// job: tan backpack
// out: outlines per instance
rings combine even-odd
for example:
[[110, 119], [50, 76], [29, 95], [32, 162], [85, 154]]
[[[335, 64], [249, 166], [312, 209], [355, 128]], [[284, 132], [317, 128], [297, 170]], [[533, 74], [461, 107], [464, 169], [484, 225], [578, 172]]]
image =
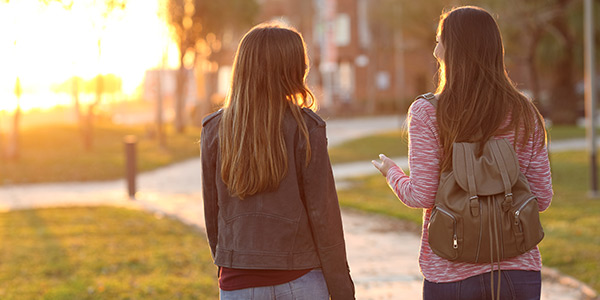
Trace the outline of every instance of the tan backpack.
[[[505, 139], [496, 140], [492, 139], [487, 142], [480, 158], [476, 155], [479, 145], [475, 143], [457, 143], [453, 144], [452, 163], [452, 170], [442, 173], [429, 225], [429, 244], [434, 253], [448, 260], [475, 263], [493, 263], [517, 256], [530, 250], [542, 240], [544, 234], [539, 218], [539, 209], [537, 199], [531, 192], [526, 178], [520, 171], [518, 158], [510, 142]], [[431, 94], [427, 94], [425, 99], [431, 100]]]

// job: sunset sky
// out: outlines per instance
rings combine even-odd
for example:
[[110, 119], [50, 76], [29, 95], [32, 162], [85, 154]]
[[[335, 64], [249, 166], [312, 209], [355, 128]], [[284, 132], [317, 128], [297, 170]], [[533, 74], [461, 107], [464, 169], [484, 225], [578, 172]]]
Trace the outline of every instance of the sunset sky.
[[[35, 0], [12, 0], [8, 3], [0, 2], [0, 110], [13, 110], [16, 104], [16, 98], [14, 94], [15, 81], [19, 76], [22, 87], [21, 107], [25, 110], [37, 107], [42, 108], [52, 107], [57, 104], [69, 104], [71, 100], [70, 95], [51, 95], [51, 85], [63, 82], [73, 76], [89, 79], [99, 73], [106, 74], [111, 73], [121, 77], [123, 81], [123, 92], [131, 95], [142, 82], [145, 70], [155, 67], [160, 64], [164, 50], [168, 48], [169, 66], [177, 66], [177, 50], [170, 38], [168, 29], [158, 12], [159, 0], [129, 0], [124, 10], [117, 10], [106, 20], [101, 18], [102, 0], [76, 0], [69, 11], [60, 4], [52, 2], [47, 5]], [[101, 55], [98, 54], [98, 38], [101, 38]]]

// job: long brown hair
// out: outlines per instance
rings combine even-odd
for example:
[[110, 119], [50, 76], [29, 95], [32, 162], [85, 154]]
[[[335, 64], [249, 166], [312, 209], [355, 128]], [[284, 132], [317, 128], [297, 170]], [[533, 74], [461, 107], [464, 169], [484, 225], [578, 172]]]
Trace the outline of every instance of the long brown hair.
[[[493, 136], [514, 131], [515, 143], [526, 144], [529, 136], [535, 132], [536, 123], [544, 129], [544, 142], [541, 147], [545, 145], [545, 129], [543, 118], [531, 101], [518, 90], [508, 76], [504, 63], [504, 50], [500, 31], [494, 18], [486, 11], [478, 7], [466, 6], [456, 8], [441, 15], [438, 27], [438, 32], [444, 51], [439, 67], [439, 80], [437, 90], [439, 97], [437, 112], [443, 155], [440, 166], [442, 171], [452, 169], [452, 145], [456, 142], [479, 142], [479, 153], [483, 152], [483, 144]], [[510, 116], [510, 123], [505, 125], [507, 116]]]
[[282, 121], [287, 110], [291, 111], [302, 135], [306, 140], [306, 163], [310, 160], [311, 153], [308, 131], [301, 110], [304, 106], [314, 110], [316, 105], [314, 96], [304, 82], [309, 69], [305, 43], [300, 33], [293, 29], [278, 23], [267, 23], [258, 25], [249, 31], [242, 39], [238, 47], [234, 62], [230, 91], [225, 103], [219, 132], [221, 167], [221, 176], [231, 195], [243, 198], [257, 193], [276, 189], [287, 172], [288, 160], [282, 125]]

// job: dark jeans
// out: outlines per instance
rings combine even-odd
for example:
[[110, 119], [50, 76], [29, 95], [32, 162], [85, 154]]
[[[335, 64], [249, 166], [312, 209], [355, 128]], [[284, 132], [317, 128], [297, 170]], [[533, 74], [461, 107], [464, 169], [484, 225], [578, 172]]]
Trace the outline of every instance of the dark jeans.
[[[490, 272], [476, 276], [470, 277], [461, 281], [446, 283], [434, 283], [424, 280], [423, 295], [423, 300], [436, 300], [440, 299], [451, 300], [484, 300], [491, 299]], [[501, 280], [500, 299], [529, 300], [540, 299], [541, 291], [541, 273], [538, 271], [530, 271], [509, 270], [505, 271], [501, 271]], [[498, 271], [494, 272], [494, 288], [497, 292]]]

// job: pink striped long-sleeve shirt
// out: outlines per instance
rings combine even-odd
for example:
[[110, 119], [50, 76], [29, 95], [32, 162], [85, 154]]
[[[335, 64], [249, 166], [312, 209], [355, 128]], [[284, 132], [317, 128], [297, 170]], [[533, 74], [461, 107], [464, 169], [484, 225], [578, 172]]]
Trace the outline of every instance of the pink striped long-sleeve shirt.
[[[399, 167], [394, 166], [387, 172], [387, 182], [399, 199], [408, 207], [424, 209], [421, 247], [419, 261], [421, 272], [428, 281], [437, 283], [458, 281], [490, 271], [490, 264], [478, 264], [449, 261], [436, 255], [431, 249], [428, 242], [428, 226], [439, 182], [439, 164], [441, 156], [440, 141], [435, 108], [428, 100], [419, 99], [414, 102], [409, 110], [408, 120], [409, 124], [409, 162], [410, 176], [406, 175]], [[538, 198], [539, 210], [543, 211], [549, 207], [553, 195], [549, 162], [546, 147], [539, 147], [543, 140], [542, 128], [538, 126], [535, 133], [530, 137], [524, 147], [517, 146], [517, 155], [519, 160], [521, 172], [525, 175], [530, 185], [531, 190]], [[501, 263], [502, 270], [529, 270], [538, 271], [542, 268], [540, 250], [537, 247], [519, 256], [506, 260]], [[505, 138], [514, 144], [513, 134], [509, 133], [495, 138]]]

